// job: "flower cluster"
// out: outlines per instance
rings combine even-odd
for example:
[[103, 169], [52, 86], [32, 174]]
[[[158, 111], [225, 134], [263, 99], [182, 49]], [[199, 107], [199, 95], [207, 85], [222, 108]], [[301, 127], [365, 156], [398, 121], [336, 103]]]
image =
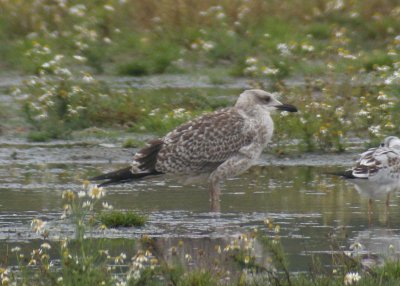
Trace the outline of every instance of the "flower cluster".
[[255, 57], [247, 57], [245, 61], [245, 68], [243, 71], [245, 75], [252, 76], [262, 76], [275, 78], [274, 77], [279, 74], [279, 68], [278, 68], [273, 64], [268, 66], [266, 65], [261, 64], [257, 58]]
[[361, 278], [361, 276], [356, 272], [350, 272], [346, 274], [344, 278], [344, 285], [353, 285], [357, 283]]
[[143, 271], [147, 268], [154, 270], [157, 266], [158, 268], [159, 264], [158, 260], [149, 250], [143, 251], [144, 250], [139, 250], [136, 255], [132, 257], [131, 262], [127, 276], [127, 281], [131, 280], [135, 281], [139, 280], [141, 276]]
[[284, 113], [277, 115], [283, 118], [276, 120], [276, 124], [287, 132], [275, 134], [280, 144], [291, 139], [298, 139], [306, 150], [311, 151], [316, 149], [330, 151], [334, 150], [339, 151], [345, 150], [348, 145], [348, 139], [357, 138], [367, 138], [372, 141], [396, 132], [395, 122], [399, 121], [399, 115], [396, 111], [399, 103], [392, 90], [381, 86], [361, 87], [352, 87], [350, 82], [343, 83], [346, 87], [338, 88], [327, 80], [323, 81], [318, 80], [306, 82], [306, 87], [292, 87], [282, 89], [281, 93], [287, 97], [281, 101], [291, 102], [299, 108], [299, 113], [294, 117]]

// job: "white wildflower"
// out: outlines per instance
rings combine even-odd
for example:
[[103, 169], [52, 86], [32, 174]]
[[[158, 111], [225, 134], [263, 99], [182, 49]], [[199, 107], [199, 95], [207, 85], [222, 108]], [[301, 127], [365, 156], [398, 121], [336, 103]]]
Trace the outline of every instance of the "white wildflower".
[[276, 75], [279, 71], [279, 69], [274, 68], [264, 67], [262, 71], [263, 74], [268, 75]]
[[353, 283], [357, 283], [361, 278], [361, 276], [356, 272], [350, 272], [346, 274], [344, 278], [344, 284], [347, 285], [352, 285]]
[[173, 112], [173, 117], [176, 118], [180, 118], [184, 117], [185, 113], [185, 109], [183, 108], [176, 108], [178, 109], [174, 109]]
[[214, 43], [210, 41], [208, 42], [204, 42], [202, 46], [203, 50], [208, 51], [214, 48]]
[[115, 11], [115, 8], [113, 6], [109, 5], [107, 5], [107, 4], [103, 6], [104, 9], [111, 12]]
[[[133, 260], [139, 264], [143, 264], [141, 263], [146, 262], [148, 261], [148, 259], [144, 254], [142, 251], [140, 251], [131, 259]], [[139, 268], [143, 267], [139, 265], [136, 265], [140, 267]]]
[[41, 65], [42, 68], [46, 68], [46, 69], [51, 67], [51, 63], [50, 62], [46, 62]]
[[85, 62], [87, 60], [86, 57], [85, 57], [78, 55], [74, 55], [73, 58], [80, 62]]
[[102, 205], [104, 209], [107, 209], [112, 210], [113, 208], [113, 206], [109, 204], [107, 203], [109, 202], [102, 202]]
[[350, 249], [356, 251], [362, 250], [363, 249], [363, 245], [362, 244], [358, 242], [354, 242], [351, 246], [350, 244]]
[[85, 5], [81, 4], [77, 4], [77, 5], [70, 7], [69, 12], [72, 16], [73, 15], [80, 17], [83, 17], [85, 15], [86, 7]]
[[158, 112], [159, 114], [160, 109], [158, 108], [151, 110], [148, 115], [151, 116], [155, 116]]
[[255, 73], [257, 71], [257, 67], [255, 66], [248, 66], [250, 67], [246, 67], [244, 70], [244, 73], [247, 74]]
[[110, 38], [106, 37], [104, 37], [103, 40], [103, 42], [107, 44], [111, 44], [112, 42], [112, 40]]
[[400, 71], [395, 71], [392, 75], [385, 79], [385, 84], [389, 85], [400, 80]]
[[377, 125], [373, 125], [368, 128], [368, 129], [372, 134], [377, 136], [379, 135], [381, 130], [381, 126]]
[[326, 6], [326, 10], [328, 11], [333, 10], [340, 10], [344, 7], [344, 3], [343, 0], [332, 0], [328, 2]]
[[377, 71], [382, 72], [386, 72], [390, 70], [390, 67], [386, 65], [382, 65], [384, 66], [377, 66], [376, 69]]
[[44, 112], [40, 114], [36, 116], [35, 115], [35, 120], [39, 120], [38, 121], [44, 120], [48, 118], [48, 116], [47, 112]]
[[369, 112], [366, 111], [362, 109], [357, 113], [359, 116], [365, 116], [369, 115]]
[[134, 273], [133, 274], [132, 277], [131, 275], [132, 279], [137, 280], [139, 280], [141, 276], [140, 271], [136, 270], [132, 272]]
[[17, 246], [13, 248], [11, 248], [11, 252], [20, 252], [21, 250], [21, 248]]
[[46, 243], [41, 244], [41, 248], [46, 249], [51, 249], [51, 245], [49, 243], [45, 242]]
[[64, 58], [64, 55], [60, 54], [58, 54], [54, 57], [54, 61], [58, 62]]
[[315, 50], [314, 46], [307, 44], [302, 44], [301, 46], [302, 50], [309, 52], [311, 52]]
[[126, 254], [124, 253], [122, 253], [115, 258], [115, 263], [123, 263], [126, 258]]
[[90, 208], [91, 206], [91, 201], [88, 200], [86, 201], [82, 204], [82, 208]]
[[88, 194], [92, 199], [99, 199], [105, 196], [105, 191], [102, 187], [94, 186], [96, 185], [91, 185], [89, 189]]
[[51, 52], [50, 48], [46, 47], [48, 46], [43, 46], [42, 51], [41, 53], [44, 54], [50, 54]]
[[191, 45], [191, 49], [196, 50], [198, 48], [198, 44], [196, 43], [192, 43]]
[[382, 100], [383, 101], [388, 100], [388, 96], [384, 93], [383, 92], [379, 92], [379, 94], [377, 98], [378, 100]]
[[79, 112], [70, 105], [67, 105], [68, 113], [69, 115], [74, 116], [72, 115], [77, 115], [78, 113]]
[[94, 81], [94, 78], [89, 74], [88, 73], [84, 73], [83, 77], [82, 78], [83, 81], [87, 83], [90, 83]]
[[68, 68], [61, 68], [57, 67], [54, 71], [55, 74], [58, 75], [66, 76], [68, 77], [72, 76], [72, 74]]
[[357, 59], [358, 58], [354, 55], [351, 55], [349, 52], [349, 51], [343, 49], [339, 49], [338, 52], [338, 56], [343, 58], [353, 60]]
[[257, 63], [257, 59], [253, 57], [247, 57], [245, 63], [248, 65], [252, 65], [256, 63]]
[[81, 198], [85, 197], [86, 196], [86, 192], [84, 191], [79, 191], [78, 193], [78, 197]]
[[33, 219], [31, 223], [31, 227], [33, 231], [39, 234], [39, 233], [43, 233], [45, 229], [45, 225], [48, 223], [40, 219]]
[[357, 12], [351, 12], [350, 15], [351, 18], [357, 18], [359, 15], [359, 13]]
[[291, 53], [287, 44], [283, 43], [279, 43], [277, 46], [277, 48], [279, 51], [282, 57], [283, 56], [290, 56], [291, 54]]

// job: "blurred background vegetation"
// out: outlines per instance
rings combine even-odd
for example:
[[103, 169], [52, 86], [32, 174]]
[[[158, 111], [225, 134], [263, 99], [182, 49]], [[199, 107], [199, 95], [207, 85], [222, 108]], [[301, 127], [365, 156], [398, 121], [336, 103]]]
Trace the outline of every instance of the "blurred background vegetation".
[[[282, 93], [282, 99], [297, 105], [301, 111], [299, 116], [276, 120], [282, 133], [276, 134], [277, 142], [294, 142], [302, 151], [325, 150], [344, 151], [348, 145], [349, 138], [362, 138], [371, 144], [389, 134], [398, 135], [400, 58], [400, 6], [397, 1], [381, 0], [321, 0], [299, 1], [253, 0], [219, 1], [166, 0], [160, 1], [113, 0], [83, 1], [14, 1], [0, 0], [0, 36], [1, 42], [0, 65], [4, 71], [35, 76], [12, 92], [21, 102], [25, 117], [31, 124], [30, 139], [37, 140], [68, 137], [72, 131], [92, 126], [107, 127], [121, 126], [124, 130], [163, 133], [189, 118], [228, 104], [229, 100], [215, 103], [212, 98], [206, 101], [198, 94], [211, 93], [237, 97], [240, 89], [225, 91], [222, 84], [239, 77], [248, 79], [248, 85]], [[167, 92], [170, 96], [160, 96], [161, 92], [144, 92], [133, 89], [118, 90], [96, 79], [97, 75], [118, 76], [147, 76], [156, 74], [205, 75], [219, 92], [194, 89], [183, 91], [187, 96], [173, 96], [181, 90]]]

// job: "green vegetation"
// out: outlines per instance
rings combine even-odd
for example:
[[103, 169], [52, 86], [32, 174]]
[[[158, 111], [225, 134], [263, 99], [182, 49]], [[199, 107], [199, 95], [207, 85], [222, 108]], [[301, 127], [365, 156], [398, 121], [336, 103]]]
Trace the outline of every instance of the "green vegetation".
[[144, 226], [146, 219], [145, 217], [135, 212], [130, 211], [126, 212], [116, 211], [110, 211], [108, 212], [104, 212], [99, 215], [99, 219], [102, 224], [109, 228], [126, 227], [131, 227], [135, 226], [136, 227]]
[[[22, 56], [29, 48], [38, 43], [69, 57], [79, 55], [85, 58], [82, 62], [96, 72], [139, 76], [158, 73], [191, 72], [194, 67], [204, 69], [223, 65], [234, 74], [246, 74], [245, 64], [247, 57], [256, 57], [263, 68], [279, 69], [279, 77], [301, 74], [304, 69], [310, 70], [316, 59], [326, 62], [338, 60], [341, 56], [360, 54], [360, 59], [374, 57], [375, 51], [393, 48], [393, 44], [387, 45], [392, 41], [400, 27], [398, 19], [398, 7], [395, 2], [374, 0], [345, 2], [315, 0], [304, 3], [298, 0], [283, 4], [275, 1], [225, 2], [215, 5], [213, 1], [204, 1], [197, 3], [182, 1], [179, 5], [169, 0], [160, 5], [157, 1], [103, 1], [93, 3], [65, 2], [30, 2], [0, 1], [0, 8], [5, 12], [0, 15], [2, 47], [1, 60], [3, 65], [28, 72], [38, 72], [42, 63]], [[354, 64], [351, 60], [343, 64], [347, 70]], [[44, 53], [42, 59], [50, 59]]]
[[[276, 120], [281, 132], [275, 135], [279, 153], [293, 149], [293, 142], [298, 142], [296, 151], [344, 151], [348, 146], [348, 138], [358, 137], [372, 143], [389, 134], [395, 135], [399, 133], [396, 123], [399, 119], [398, 87], [400, 62], [399, 21], [399, 6], [393, 1], [316, 1], [282, 3], [274, 1], [226, 2], [216, 5], [211, 1], [198, 2], [182, 1], [178, 6], [168, 0], [161, 5], [155, 1], [120, 1], [115, 0], [81, 4], [77, 1], [67, 2], [44, 2], [37, 6], [34, 2], [0, 1], [0, 7], [5, 13], [0, 14], [2, 49], [0, 63], [8, 68], [36, 75], [12, 91], [20, 100], [24, 116], [31, 126], [28, 140], [43, 141], [55, 138], [68, 138], [89, 127], [109, 128], [162, 135], [181, 123], [201, 114], [227, 105], [229, 100], [220, 100], [220, 95], [236, 95], [241, 91], [187, 89], [140, 90], [133, 88], [118, 88], [97, 80], [93, 73], [137, 76], [164, 73], [185, 73], [206, 75], [213, 84], [224, 84], [229, 76], [244, 76], [252, 80], [250, 85], [282, 93], [283, 100], [295, 104], [301, 112], [295, 116], [282, 116]], [[304, 83], [297, 86], [297, 79]]]
[[143, 142], [140, 141], [132, 138], [129, 138], [125, 140], [122, 145], [123, 148], [133, 148], [142, 147], [144, 146]]

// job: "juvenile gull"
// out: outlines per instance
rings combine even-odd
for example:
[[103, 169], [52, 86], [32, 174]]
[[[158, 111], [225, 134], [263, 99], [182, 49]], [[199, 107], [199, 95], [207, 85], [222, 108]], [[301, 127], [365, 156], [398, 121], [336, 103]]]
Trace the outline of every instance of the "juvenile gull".
[[212, 211], [219, 211], [219, 183], [225, 179], [242, 173], [252, 166], [260, 156], [262, 151], [270, 141], [273, 133], [274, 125], [269, 113], [278, 110], [296, 112], [296, 107], [288, 104], [283, 104], [276, 99], [274, 95], [262, 90], [254, 89], [244, 91], [239, 97], [235, 105], [194, 119], [178, 127], [161, 138], [151, 141], [142, 149], [133, 156], [131, 166], [90, 179], [93, 180], [104, 180], [99, 186], [125, 182], [151, 175], [162, 174], [174, 174], [192, 176], [197, 176], [201, 174], [209, 174], [208, 178], [211, 204]]
[[380, 196], [386, 195], [386, 207], [389, 206], [390, 193], [400, 188], [400, 139], [394, 136], [390, 136], [385, 138], [379, 147], [369, 149], [369, 150], [361, 154], [355, 165], [350, 169], [345, 171], [342, 176], [349, 180], [354, 184], [357, 191], [361, 194], [369, 196], [369, 211], [371, 211], [372, 202], [372, 198], [376, 198]]

